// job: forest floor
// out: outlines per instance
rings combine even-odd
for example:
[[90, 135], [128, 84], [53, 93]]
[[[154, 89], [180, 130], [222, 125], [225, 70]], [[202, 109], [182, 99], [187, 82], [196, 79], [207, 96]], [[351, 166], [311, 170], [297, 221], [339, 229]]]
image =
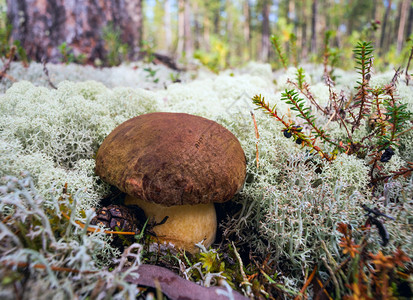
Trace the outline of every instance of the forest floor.
[[[392, 127], [388, 118], [382, 127], [372, 127], [368, 115], [351, 136], [361, 144], [365, 143], [371, 153], [334, 152], [334, 146], [314, 140], [312, 147], [301, 141], [301, 131], [309, 134], [315, 131], [285, 98], [294, 87], [288, 80], [298, 82], [297, 68], [273, 71], [269, 65], [251, 62], [242, 68], [225, 70], [216, 74], [199, 66], [189, 71], [176, 71], [161, 65], [133, 63], [111, 68], [100, 68], [70, 64], [47, 64], [31, 63], [28, 68], [17, 62], [12, 63], [7, 77], [0, 82], [0, 243], [2, 281], [0, 295], [6, 299], [50, 296], [90, 298], [107, 296], [120, 297], [142, 295], [122, 273], [128, 265], [134, 273], [140, 264], [165, 266], [181, 277], [205, 287], [220, 286], [222, 299], [236, 299], [242, 295], [254, 299], [325, 297], [354, 299], [358, 296], [385, 295], [408, 299], [413, 290], [413, 209], [413, 142], [412, 119], [404, 121], [400, 136], [392, 145], [394, 152], [387, 161], [383, 157], [385, 149], [373, 150], [383, 137], [373, 138], [379, 128]], [[196, 255], [151, 246], [150, 230], [140, 223], [142, 233], [132, 238], [113, 238], [101, 233], [87, 233], [87, 225], [95, 211], [114, 190], [94, 175], [94, 158], [99, 145], [117, 125], [135, 116], [155, 111], [182, 112], [198, 115], [215, 121], [227, 128], [239, 139], [247, 159], [247, 176], [244, 188], [230, 203], [217, 206], [220, 225], [216, 243]], [[356, 96], [359, 75], [353, 71], [334, 70], [334, 84], [326, 85], [323, 65], [303, 65], [310, 92], [299, 94], [314, 114], [314, 122], [342, 146], [347, 144], [347, 130], [333, 114], [323, 114], [314, 107], [311, 97], [323, 108], [331, 107], [331, 98], [350, 99]], [[405, 112], [413, 112], [413, 88], [401, 75], [397, 84], [397, 99]], [[394, 70], [382, 73], [372, 72], [368, 94], [392, 84]], [[285, 127], [274, 115], [289, 123], [301, 126], [290, 139]], [[171, 292], [171, 287], [154, 285], [150, 293]], [[206, 298], [204, 291], [187, 286], [187, 292]], [[267, 114], [255, 109], [263, 109], [268, 100]], [[314, 144], [326, 155], [318, 155]], [[379, 104], [390, 96], [383, 94]], [[231, 288], [241, 294], [231, 294]], [[24, 286], [26, 292], [16, 291]]]

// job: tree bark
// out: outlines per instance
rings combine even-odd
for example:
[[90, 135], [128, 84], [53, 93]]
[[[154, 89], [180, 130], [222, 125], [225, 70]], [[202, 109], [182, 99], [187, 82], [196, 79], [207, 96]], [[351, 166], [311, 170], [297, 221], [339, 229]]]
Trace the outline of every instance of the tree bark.
[[252, 49], [250, 39], [251, 41], [251, 32], [250, 11], [250, 7], [249, 0], [245, 0], [243, 4], [243, 11], [244, 19], [243, 28], [244, 42], [246, 46], [247, 50], [246, 51], [245, 59], [248, 60], [252, 57]]
[[382, 54], [384, 50], [384, 43], [385, 39], [388, 20], [389, 15], [391, 7], [392, 1], [393, 0], [389, 0], [385, 12], [383, 19], [382, 26], [380, 41], [380, 49], [379, 53]]
[[165, 0], [164, 3], [164, 15], [163, 19], [164, 23], [165, 41], [166, 48], [168, 53], [172, 50], [172, 36], [171, 21], [170, 6], [170, 2], [169, 0]]
[[409, 14], [407, 24], [406, 37], [405, 35], [406, 39], [409, 38], [412, 33], [413, 19], [413, 5], [410, 5], [409, 10]]
[[308, 53], [307, 32], [307, 16], [308, 18], [307, 10], [307, 6], [305, 2], [302, 2], [301, 19], [301, 44], [300, 42], [301, 48], [301, 57], [304, 61], [307, 57]]
[[316, 53], [317, 49], [317, 20], [318, 0], [313, 0], [312, 5], [312, 10], [311, 29], [311, 51], [312, 53]]
[[199, 49], [201, 46], [202, 42], [201, 27], [201, 23], [200, 21], [201, 17], [200, 8], [198, 2], [193, 1], [192, 4], [193, 17], [194, 25], [193, 44], [193, 48], [195, 49]]
[[411, 0], [403, 0], [402, 4], [401, 5], [400, 19], [399, 24], [397, 38], [397, 53], [400, 53], [402, 49], [404, 38], [405, 27], [409, 8], [410, 5], [411, 7]]
[[58, 48], [63, 42], [73, 49], [75, 56], [83, 52], [90, 63], [97, 59], [104, 59], [106, 54], [105, 43], [102, 37], [102, 29], [111, 24], [120, 34], [120, 43], [126, 43], [129, 47], [129, 59], [135, 58], [139, 52], [142, 39], [142, 0], [113, 0], [101, 1], [55, 0], [7, 0], [7, 15], [13, 26], [12, 40], [19, 40], [30, 58], [39, 61], [44, 57], [49, 61], [57, 62], [62, 58]]
[[184, 15], [184, 0], [179, 0], [178, 3], [178, 34], [177, 53], [178, 57], [182, 57], [183, 56], [184, 48], [185, 32], [184, 34], [184, 24], [185, 20]]
[[228, 48], [228, 51], [225, 58], [226, 65], [229, 66], [232, 53], [232, 44], [233, 38], [232, 40], [233, 34], [233, 18], [231, 10], [231, 2], [230, 0], [226, 0], [225, 7], [227, 16], [226, 21], [226, 40]]
[[184, 41], [185, 56], [190, 59], [193, 55], [193, 42], [191, 28], [190, 20], [191, 16], [191, 5], [189, 0], [185, 0], [184, 7], [184, 32], [185, 42]]
[[269, 12], [270, 8], [268, 0], [264, 0], [263, 2], [262, 15], [263, 20], [262, 23], [262, 30], [261, 51], [261, 60], [263, 61], [267, 61], [269, 56], [270, 43], [270, 39], [269, 34], [270, 36], [269, 16]]
[[208, 13], [204, 12], [203, 20], [203, 41], [204, 49], [207, 51], [211, 50], [210, 49], [210, 40], [211, 24], [210, 19], [207, 14]]

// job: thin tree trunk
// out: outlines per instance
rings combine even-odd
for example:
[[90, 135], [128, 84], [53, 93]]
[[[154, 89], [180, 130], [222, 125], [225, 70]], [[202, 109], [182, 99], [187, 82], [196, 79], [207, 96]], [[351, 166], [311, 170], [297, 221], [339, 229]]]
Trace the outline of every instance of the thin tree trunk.
[[407, 24], [406, 36], [405, 37], [406, 39], [409, 38], [412, 33], [413, 19], [413, 6], [411, 5], [410, 4], [409, 13]]
[[295, 1], [294, 0], [290, 0], [288, 4], [288, 22], [291, 23], [291, 22], [293, 23], [295, 22], [296, 14], [296, 8]]
[[214, 34], [219, 35], [220, 31], [220, 18], [221, 20], [220, 16], [221, 10], [219, 7], [218, 9], [214, 11]]
[[232, 53], [231, 54], [232, 44], [233, 26], [232, 22], [233, 22], [232, 18], [231, 9], [231, 2], [230, 0], [226, 0], [226, 12], [227, 16], [226, 21], [226, 30], [227, 42], [228, 48], [229, 48], [225, 59], [227, 67], [229, 64], [230, 66], [230, 61]]
[[312, 5], [312, 11], [311, 30], [311, 51], [312, 53], [316, 53], [317, 49], [317, 30], [318, 12], [317, 13], [318, 7], [318, 0], [313, 0]]
[[192, 37], [190, 20], [191, 16], [191, 9], [190, 2], [189, 0], [185, 0], [184, 7], [184, 33], [185, 41], [184, 45], [185, 53], [186, 58], [191, 58], [193, 55], [193, 41]]
[[269, 56], [270, 43], [269, 38], [270, 33], [269, 20], [269, 2], [268, 0], [264, 0], [263, 4], [262, 13], [262, 19], [263, 17], [262, 26], [262, 30], [261, 51], [261, 60], [263, 61], [267, 61]]
[[200, 48], [202, 38], [201, 33], [201, 26], [199, 21], [200, 17], [200, 13], [199, 4], [196, 2], [192, 2], [193, 4], [193, 8], [194, 28], [194, 41], [193, 45], [195, 50]]
[[204, 18], [203, 27], [203, 33], [204, 47], [206, 51], [209, 51], [210, 49], [210, 38], [211, 24], [210, 19], [207, 14], [207, 12], [204, 12], [203, 20]]
[[307, 34], [307, 29], [308, 31], [307, 24], [307, 15], [308, 17], [307, 11], [307, 7], [305, 2], [302, 2], [303, 6], [302, 11], [302, 21], [301, 19], [302, 27], [301, 47], [301, 56], [304, 61], [307, 58], [308, 54]]
[[392, 1], [393, 0], [388, 0], [388, 4], [386, 8], [385, 13], [383, 18], [382, 27], [380, 41], [380, 53], [381, 55], [384, 51], [384, 43], [386, 35], [386, 31], [388, 23], [388, 20], [390, 12]]
[[184, 51], [185, 36], [184, 27], [185, 20], [184, 13], [184, 0], [178, 0], [178, 35], [177, 52], [177, 56], [182, 58]]
[[172, 35], [171, 22], [170, 5], [170, 1], [168, 0], [164, 0], [164, 15], [163, 19], [164, 23], [165, 41], [166, 48], [168, 53], [172, 50]]
[[245, 0], [243, 3], [243, 12], [244, 18], [243, 29], [244, 41], [247, 48], [246, 54], [245, 57], [248, 61], [252, 56], [251, 37], [251, 30], [250, 25], [251, 27], [250, 20], [250, 7], [249, 0]]
[[404, 38], [405, 27], [408, 13], [408, 9], [411, 4], [411, 0], [403, 0], [401, 7], [400, 19], [399, 24], [397, 38], [397, 53], [400, 53], [402, 49]]
[[[375, 11], [374, 18], [375, 22], [379, 21], [382, 15], [383, 7], [383, 2], [378, 0], [375, 0], [375, 3], [373, 4], [375, 7]], [[380, 40], [381, 36], [380, 35], [380, 30], [376, 30], [376, 31], [374, 34], [375, 47], [378, 49], [380, 45]]]
[[347, 22], [347, 35], [350, 36], [352, 34], [353, 30], [353, 25], [354, 21], [351, 15], [353, 11], [353, 0], [349, 0], [347, 6], [347, 12], [349, 15]]

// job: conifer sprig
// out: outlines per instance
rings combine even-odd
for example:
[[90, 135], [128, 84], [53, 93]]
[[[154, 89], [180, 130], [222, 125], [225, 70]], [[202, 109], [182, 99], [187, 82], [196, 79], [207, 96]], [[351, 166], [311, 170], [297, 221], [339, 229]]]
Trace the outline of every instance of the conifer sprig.
[[288, 78], [287, 83], [292, 85], [296, 87], [316, 108], [321, 111], [325, 114], [327, 114], [327, 113], [317, 102], [311, 92], [309, 84], [305, 81], [305, 76], [304, 69], [300, 67], [300, 68], [297, 69], [296, 78], [297, 82], [292, 81]]
[[291, 105], [291, 110], [297, 111], [299, 114], [298, 116], [306, 121], [307, 124], [311, 126], [313, 130], [312, 132], [316, 138], [321, 137], [325, 141], [333, 145], [338, 148], [342, 147], [331, 139], [329, 136], [324, 130], [319, 128], [315, 123], [315, 117], [311, 113], [311, 108], [305, 105], [304, 99], [300, 98], [297, 92], [293, 90], [286, 90], [282, 95], [281, 100], [286, 102], [286, 103]]
[[369, 84], [371, 73], [371, 69], [373, 58], [372, 54], [374, 49], [370, 42], [358, 42], [356, 47], [353, 51], [355, 56], [356, 66], [357, 71], [361, 76], [361, 81], [357, 82], [358, 86], [356, 87], [358, 91], [354, 98], [354, 107], [358, 107], [359, 109], [358, 113], [356, 114], [354, 123], [352, 128], [352, 132], [361, 125], [360, 123], [364, 116], [368, 115], [370, 112], [370, 103], [371, 105], [369, 90]]
[[283, 124], [285, 128], [284, 131], [290, 133], [294, 138], [297, 143], [303, 144], [311, 148], [320, 154], [321, 156], [329, 161], [333, 159], [328, 155], [323, 152], [322, 149], [315, 145], [315, 138], [308, 136], [302, 132], [302, 127], [287, 123], [283, 118], [279, 116], [275, 105], [271, 108], [268, 102], [265, 102], [265, 98], [260, 95], [255, 95], [252, 99], [254, 104], [257, 105], [258, 109], [263, 109], [265, 113], [270, 115], [275, 118]]
[[296, 78], [297, 82], [297, 87], [301, 90], [303, 89], [303, 85], [305, 81], [305, 75], [304, 70], [301, 66], [300, 68], [297, 68]]
[[402, 104], [397, 101], [395, 94], [395, 87], [392, 83], [389, 85], [385, 86], [385, 94], [389, 96], [389, 97], [383, 100], [383, 105], [385, 110], [384, 115], [387, 116], [386, 125], [387, 125], [382, 136], [380, 136], [379, 145], [381, 146], [379, 150], [382, 150], [390, 146], [399, 147], [397, 142], [399, 134], [406, 132], [406, 126], [408, 126], [411, 121], [412, 114], [408, 111], [406, 103]]
[[297, 46], [297, 36], [293, 33], [291, 33], [290, 36], [290, 41], [291, 55], [293, 64], [296, 68], [298, 67], [298, 63]]
[[270, 39], [275, 51], [278, 55], [283, 66], [285, 70], [287, 70], [288, 62], [287, 58], [282, 47], [279, 36], [275, 35], [272, 35]]
[[289, 124], [287, 122], [283, 120], [283, 117], [280, 117], [277, 112], [275, 104], [272, 108], [270, 107], [268, 102], [265, 102], [265, 98], [261, 96], [261, 93], [260, 95], [256, 95], [252, 98], [253, 104], [257, 105], [259, 110], [259, 108], [263, 109], [265, 113], [271, 115], [271, 116], [276, 118], [278, 121], [282, 122], [285, 127], [288, 128], [289, 126]]

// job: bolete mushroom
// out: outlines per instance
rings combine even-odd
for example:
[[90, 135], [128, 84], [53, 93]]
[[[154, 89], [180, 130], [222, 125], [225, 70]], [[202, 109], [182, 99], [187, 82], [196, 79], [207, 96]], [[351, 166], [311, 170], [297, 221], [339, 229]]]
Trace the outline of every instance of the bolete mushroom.
[[150, 113], [133, 118], [121, 124], [108, 135], [99, 148], [96, 159], [96, 174], [108, 183], [114, 185], [127, 194], [125, 201], [125, 205], [137, 205], [143, 209], [147, 217], [159, 223], [167, 217], [166, 222], [153, 228], [160, 241], [172, 243], [175, 247], [194, 253], [198, 251], [195, 243], [203, 242], [204, 246], [208, 247], [214, 242], [217, 225], [216, 214], [214, 204], [228, 201], [242, 188], [246, 174], [246, 162], [245, 155], [237, 138], [227, 129], [215, 122], [202, 117], [181, 113]]

